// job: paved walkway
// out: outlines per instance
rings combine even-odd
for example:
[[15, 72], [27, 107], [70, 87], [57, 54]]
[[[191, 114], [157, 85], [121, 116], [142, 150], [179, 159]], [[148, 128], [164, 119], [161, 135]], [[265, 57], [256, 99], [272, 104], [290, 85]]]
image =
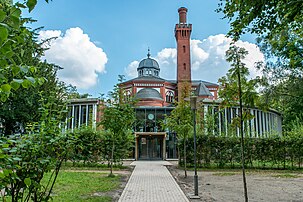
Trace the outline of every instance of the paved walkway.
[[189, 201], [166, 167], [164, 165], [172, 165], [166, 161], [135, 161], [130, 165], [135, 165], [135, 168], [118, 202], [144, 202], [142, 201], [151, 202], [189, 202]]

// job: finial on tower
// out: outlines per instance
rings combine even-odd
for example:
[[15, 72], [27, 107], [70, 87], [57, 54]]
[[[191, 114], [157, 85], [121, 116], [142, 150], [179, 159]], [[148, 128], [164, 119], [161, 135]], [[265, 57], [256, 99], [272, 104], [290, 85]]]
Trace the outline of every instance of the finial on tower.
[[148, 46], [148, 52], [147, 56], [149, 59], [151, 55], [150, 52], [150, 48]]
[[187, 8], [183, 7], [182, 7], [178, 9], [179, 17], [179, 23], [182, 24], [186, 24], [187, 19], [185, 18], [187, 18], [186, 14], [187, 16], [187, 10], [188, 12]]

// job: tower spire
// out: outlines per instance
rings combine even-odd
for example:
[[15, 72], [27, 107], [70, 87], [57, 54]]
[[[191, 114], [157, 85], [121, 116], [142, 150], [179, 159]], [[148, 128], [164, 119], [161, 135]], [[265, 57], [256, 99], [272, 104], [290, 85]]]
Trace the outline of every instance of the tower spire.
[[150, 52], [150, 48], [148, 46], [148, 51], [147, 56], [149, 59], [151, 55]]
[[182, 7], [178, 9], [179, 17], [179, 22], [175, 27], [175, 36], [177, 44], [177, 77], [178, 99], [179, 101], [185, 97], [183, 96], [189, 96], [191, 88], [191, 69], [190, 48], [190, 37], [192, 29], [192, 25], [187, 23], [187, 8], [183, 7]]

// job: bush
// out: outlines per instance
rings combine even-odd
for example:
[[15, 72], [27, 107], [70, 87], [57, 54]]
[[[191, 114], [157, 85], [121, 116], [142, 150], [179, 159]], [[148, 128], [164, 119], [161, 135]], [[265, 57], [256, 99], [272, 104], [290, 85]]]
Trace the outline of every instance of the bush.
[[90, 126], [87, 127], [83, 127], [79, 129], [74, 129], [74, 131], [69, 133], [76, 139], [76, 143], [75, 146], [70, 154], [71, 155], [67, 158], [70, 160], [74, 163], [79, 162], [77, 163], [81, 162], [85, 165], [87, 163], [95, 163], [99, 161], [100, 161], [101, 153], [101, 143], [102, 135], [100, 131], [97, 131]]
[[[245, 138], [245, 163], [247, 168], [276, 169], [298, 169], [302, 167], [303, 147], [303, 136], [289, 136], [285, 137], [257, 138]], [[241, 162], [240, 139], [236, 137], [227, 137], [217, 136], [199, 135], [197, 138], [197, 163], [199, 167], [233, 168], [240, 168]], [[187, 143], [187, 160], [189, 164], [193, 165], [193, 137], [189, 137]], [[183, 152], [180, 146], [181, 153]]]

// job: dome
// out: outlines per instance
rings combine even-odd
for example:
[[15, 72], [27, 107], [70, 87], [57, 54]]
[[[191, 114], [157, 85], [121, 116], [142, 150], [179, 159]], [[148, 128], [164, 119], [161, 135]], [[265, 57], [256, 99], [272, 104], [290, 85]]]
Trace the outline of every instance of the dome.
[[154, 68], [160, 70], [159, 65], [157, 61], [153, 59], [148, 57], [148, 58], [142, 60], [139, 64], [138, 69], [145, 68]]
[[136, 98], [139, 99], [154, 99], [163, 100], [163, 99], [160, 94], [156, 89], [150, 88], [145, 88], [140, 90], [139, 90], [136, 95]]

